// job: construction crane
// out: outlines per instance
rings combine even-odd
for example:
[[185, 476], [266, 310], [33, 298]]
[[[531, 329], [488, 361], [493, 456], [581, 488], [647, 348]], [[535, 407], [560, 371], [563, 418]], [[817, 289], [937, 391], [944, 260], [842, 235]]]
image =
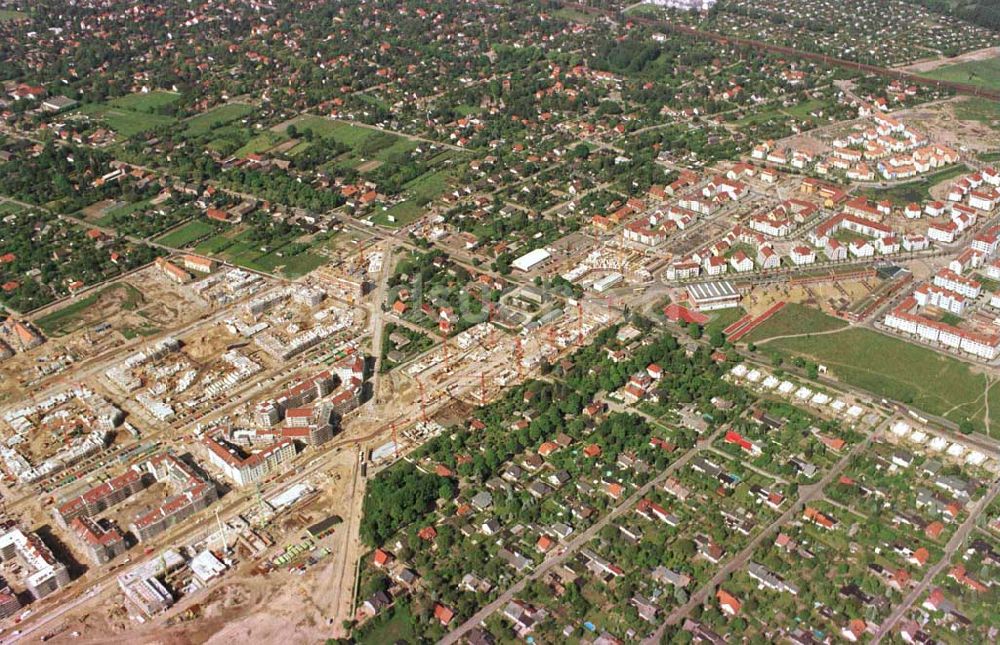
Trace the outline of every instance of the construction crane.
[[584, 334], [583, 331], [583, 308], [582, 301], [577, 301], [578, 317], [578, 322], [577, 345], [582, 347], [583, 343]]
[[395, 459], [399, 460], [399, 445], [397, 433], [397, 425], [394, 421], [391, 424], [391, 432], [393, 445], [394, 447]]
[[480, 372], [480, 397], [481, 401], [485, 403], [486, 399], [486, 385], [485, 372]]

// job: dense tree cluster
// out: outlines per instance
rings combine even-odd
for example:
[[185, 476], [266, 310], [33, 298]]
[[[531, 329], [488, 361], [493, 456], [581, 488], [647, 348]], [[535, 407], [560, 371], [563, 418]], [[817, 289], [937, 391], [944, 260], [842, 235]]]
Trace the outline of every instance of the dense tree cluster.
[[363, 519], [360, 528], [361, 539], [367, 544], [373, 546], [381, 544], [401, 527], [405, 526], [419, 519], [431, 510], [440, 490], [440, 478], [423, 472], [408, 462], [389, 469], [369, 482], [363, 509]]

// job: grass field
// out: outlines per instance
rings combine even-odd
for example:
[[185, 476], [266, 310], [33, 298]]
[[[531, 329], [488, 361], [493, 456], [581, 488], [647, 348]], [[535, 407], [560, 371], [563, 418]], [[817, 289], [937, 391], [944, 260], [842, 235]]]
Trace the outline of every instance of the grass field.
[[99, 302], [102, 296], [117, 290], [124, 290], [123, 298], [120, 305], [123, 310], [133, 310], [144, 301], [140, 291], [128, 283], [117, 283], [103, 288], [90, 295], [40, 318], [34, 322], [48, 335], [61, 335], [70, 332], [76, 327], [80, 317], [89, 309]]
[[1000, 381], [995, 381], [989, 390], [987, 396], [991, 413], [991, 422], [989, 426], [986, 430], [988, 435], [994, 438], [1000, 437], [1000, 422], [993, 421], [996, 417], [995, 410], [1000, 410]]
[[105, 121], [109, 127], [122, 137], [130, 138], [158, 127], [175, 123], [176, 119], [168, 116], [150, 113], [132, 111], [115, 107], [109, 104], [89, 104], [80, 109], [80, 113]]
[[415, 642], [417, 633], [414, 628], [415, 619], [408, 606], [402, 605], [395, 607], [384, 616], [379, 616], [371, 620], [360, 633], [355, 634], [356, 641], [361, 645], [381, 645], [386, 643]]
[[201, 136], [232, 122], [245, 117], [254, 111], [253, 106], [237, 103], [230, 103], [218, 107], [206, 112], [187, 119], [184, 123], [185, 127], [184, 136], [189, 137]]
[[126, 203], [110, 209], [99, 218], [96, 223], [100, 226], [113, 226], [115, 217], [131, 214], [148, 206], [150, 200], [141, 200], [141, 201], [130, 203]]
[[327, 258], [305, 251], [292, 256], [284, 257], [278, 256], [276, 252], [260, 256], [246, 264], [251, 268], [271, 272], [276, 271], [279, 267], [283, 276], [293, 279], [305, 275], [320, 266], [327, 261]]
[[[320, 116], [307, 115], [298, 117], [274, 130], [282, 134], [286, 132], [289, 125], [294, 125], [299, 133], [310, 129], [316, 137], [337, 141], [350, 149], [328, 165], [334, 170], [356, 169], [363, 173], [370, 172], [384, 163], [398, 163], [402, 155], [407, 155], [421, 145], [402, 136]], [[377, 224], [391, 226], [403, 226], [418, 218], [424, 211], [424, 205], [438, 196], [450, 187], [452, 179], [451, 171], [436, 169], [448, 159], [457, 154], [451, 150], [444, 150], [429, 161], [431, 169], [403, 186], [406, 199], [385, 210], [378, 210], [371, 219]], [[300, 151], [298, 145], [290, 154]]]
[[954, 108], [956, 117], [961, 120], [976, 121], [989, 125], [995, 125], [997, 121], [1000, 121], [1000, 103], [983, 98], [976, 97], [972, 97], [956, 103]]
[[296, 118], [280, 127], [279, 131], [284, 133], [288, 125], [294, 125], [300, 133], [307, 129], [311, 129], [315, 136], [337, 140], [352, 148], [356, 148], [374, 131], [370, 129], [329, 118], [312, 115], [304, 115]]
[[422, 209], [414, 200], [405, 200], [383, 211], [379, 211], [372, 217], [372, 221], [378, 225], [396, 227], [404, 226], [420, 217]]
[[29, 17], [26, 13], [21, 12], [12, 10], [0, 10], [0, 22], [7, 21], [16, 20]]
[[1000, 57], [996, 57], [985, 60], [972, 61], [941, 67], [931, 71], [920, 74], [935, 79], [955, 82], [966, 83], [988, 89], [1000, 89]]
[[220, 233], [199, 242], [195, 249], [197, 253], [210, 255], [219, 253], [234, 244], [235, 229]]
[[796, 303], [791, 303], [786, 305], [765, 322], [746, 336], [744, 341], [758, 343], [766, 339], [782, 336], [829, 331], [842, 328], [847, 326], [847, 322], [828, 315], [815, 308]]
[[283, 254], [282, 249], [295, 242], [291, 240], [265, 253], [246, 239], [247, 230], [234, 229], [213, 236], [200, 242], [195, 249], [197, 253], [217, 257], [247, 268], [268, 273], [280, 273], [287, 278], [296, 278], [306, 274], [326, 262], [326, 257], [306, 249], [292, 255]]
[[336, 141], [350, 148], [351, 152], [336, 164], [341, 167], [352, 168], [363, 162], [359, 158], [383, 161], [391, 159], [402, 153], [407, 153], [417, 148], [418, 144], [402, 136], [319, 116], [308, 115], [299, 117], [284, 125], [279, 131], [283, 134], [288, 125], [295, 125], [299, 133], [311, 128], [315, 136]]
[[731, 122], [735, 126], [741, 128], [760, 125], [776, 119], [784, 119], [787, 117], [780, 108], [773, 106], [766, 106], [755, 112], [751, 112]]
[[705, 326], [703, 331], [706, 336], [710, 336], [716, 331], [720, 332], [731, 324], [743, 317], [746, 312], [742, 307], [733, 307], [727, 309], [711, 312], [711, 320]]
[[144, 322], [139, 326], [128, 326], [124, 327], [120, 330], [123, 336], [128, 340], [130, 340], [142, 336], [150, 336], [158, 333], [162, 330], [148, 322]]
[[153, 113], [157, 112], [162, 108], [177, 102], [180, 98], [179, 94], [172, 92], [158, 90], [147, 93], [135, 93], [111, 100], [110, 105], [122, 109], [136, 112]]
[[571, 8], [565, 7], [561, 7], [552, 12], [552, 16], [571, 22], [579, 22], [589, 24], [594, 21], [595, 17], [593, 15]]
[[22, 212], [24, 208], [18, 204], [12, 202], [4, 201], [0, 201], [0, 216], [4, 216], [8, 215]]
[[251, 154], [264, 152], [274, 147], [287, 140], [288, 137], [272, 131], [266, 131], [255, 137], [248, 142], [233, 154], [237, 157], [244, 158]]
[[802, 120], [815, 118], [810, 113], [821, 110], [826, 114], [829, 102], [821, 99], [813, 99], [801, 102], [784, 109], [785, 113]]
[[898, 204], [907, 204], [911, 202], [922, 202], [930, 200], [930, 189], [937, 184], [951, 181], [969, 171], [967, 166], [963, 164], [958, 164], [942, 170], [925, 176], [921, 179], [891, 186], [886, 188], [868, 188], [861, 191], [864, 196], [877, 201], [879, 200], [888, 199]]
[[[974, 373], [967, 364], [920, 346], [867, 329], [851, 328], [838, 333], [776, 340], [768, 343], [764, 347], [786, 356], [799, 355], [806, 356], [827, 367], [832, 374], [845, 383], [867, 390], [875, 395], [901, 401], [934, 415], [942, 416], [956, 422], [968, 418], [981, 422], [983, 418], [986, 377], [980, 373]], [[1000, 429], [1000, 415], [992, 415], [991, 432]]]
[[215, 231], [215, 227], [207, 222], [200, 220], [194, 220], [160, 237], [156, 241], [161, 244], [175, 248], [184, 248], [195, 242], [212, 235]]
[[[450, 185], [451, 176], [448, 171], [442, 170], [421, 175], [404, 186], [410, 197], [385, 211], [379, 211], [372, 220], [377, 224], [397, 227], [403, 226], [415, 220], [422, 214], [424, 209], [422, 205], [434, 199], [448, 189]], [[391, 216], [395, 221], [390, 221]]]

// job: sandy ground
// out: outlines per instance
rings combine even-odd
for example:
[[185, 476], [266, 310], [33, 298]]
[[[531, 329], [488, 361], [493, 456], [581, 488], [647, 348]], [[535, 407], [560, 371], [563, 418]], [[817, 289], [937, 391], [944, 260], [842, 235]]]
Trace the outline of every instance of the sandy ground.
[[[319, 575], [303, 576], [294, 582], [284, 581], [279, 587], [274, 580], [270, 582], [276, 587], [273, 593], [267, 595], [262, 602], [236, 620], [227, 620], [221, 628], [205, 640], [206, 643], [224, 645], [235, 643], [295, 643], [320, 642], [330, 637], [331, 631], [322, 615], [320, 610], [311, 599], [312, 594], [319, 590], [317, 583], [324, 577], [322, 573], [335, 567], [335, 562], [330, 562]], [[202, 630], [202, 621], [197, 621], [196, 628]]]
[[750, 296], [744, 298], [742, 305], [753, 315], [761, 314], [778, 301], [805, 304], [818, 307], [830, 315], [847, 308], [850, 304], [864, 298], [878, 283], [877, 278], [864, 281], [855, 280], [803, 285], [757, 287]]
[[914, 125], [917, 129], [927, 134], [932, 141], [961, 150], [982, 151], [993, 150], [1000, 145], [1000, 132], [981, 122], [956, 119], [954, 105], [960, 101], [969, 100], [965, 97], [956, 97], [955, 99], [926, 106], [920, 106], [895, 113], [899, 118]]
[[804, 151], [816, 156], [829, 152], [830, 146], [826, 143], [816, 138], [812, 132], [807, 133], [797, 134], [785, 138], [780, 141], [782, 145], [786, 145], [794, 149]]
[[[78, 643], [162, 643], [166, 644], [237, 643], [306, 643], [321, 642], [342, 631], [340, 624], [349, 614], [355, 561], [360, 554], [357, 541], [348, 548], [348, 541], [356, 536], [357, 522], [351, 528], [346, 520], [318, 544], [331, 550], [331, 555], [299, 576], [283, 568], [266, 575], [252, 573], [257, 561], [244, 560], [220, 582], [208, 590], [185, 597], [175, 606], [152, 622], [141, 625], [128, 619], [122, 595], [112, 583], [98, 610], [90, 603], [73, 610], [45, 632], [64, 635], [79, 630]], [[347, 518], [351, 512], [359, 516], [363, 487], [356, 485], [352, 497], [352, 475], [356, 475], [356, 450], [345, 450], [330, 457], [322, 468], [311, 478], [322, 494], [292, 514], [305, 516], [309, 524], [333, 513]], [[285, 537], [267, 553], [270, 558], [278, 549], [300, 540], [303, 530], [294, 528], [279, 531]], [[341, 594], [341, 580], [347, 589]]]
[[992, 47], [968, 52], [951, 58], [938, 58], [920, 61], [905, 66], [901, 66], [899, 69], [915, 73], [928, 72], [938, 68], [970, 61], [979, 61], [1000, 56], [1000, 47]]

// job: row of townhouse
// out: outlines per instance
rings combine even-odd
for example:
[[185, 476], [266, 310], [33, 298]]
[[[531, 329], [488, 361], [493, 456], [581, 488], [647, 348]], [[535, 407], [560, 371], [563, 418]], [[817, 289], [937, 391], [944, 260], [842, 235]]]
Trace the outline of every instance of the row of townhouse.
[[279, 470], [283, 464], [293, 459], [297, 455], [292, 439], [283, 438], [262, 450], [249, 455], [242, 454], [237, 448], [214, 437], [208, 436], [203, 439], [206, 454], [209, 462], [221, 471], [237, 486], [245, 486], [258, 481]]
[[[901, 247], [908, 251], [923, 248], [922, 240], [907, 236], [901, 240], [888, 225], [845, 211], [828, 219], [810, 233], [810, 239], [814, 245], [822, 249], [828, 258], [833, 261], [844, 261], [850, 256], [861, 259], [873, 257], [877, 254], [890, 255], [899, 252]], [[834, 234], [841, 229], [853, 232], [871, 239], [858, 238], [849, 241], [846, 245], [834, 238]]]
[[[988, 276], [1000, 278], [1000, 261], [987, 262], [1000, 246], [1000, 226], [992, 226], [976, 235], [969, 245], [954, 257], [947, 266], [936, 272], [930, 282], [918, 286], [911, 296], [889, 313], [883, 320], [888, 327], [918, 336], [923, 339], [966, 352], [983, 359], [992, 360], [1000, 353], [1000, 336], [957, 327], [921, 316], [915, 309], [931, 306], [939, 308], [960, 316], [966, 312], [969, 301], [979, 298], [982, 292], [981, 282], [962, 274], [986, 266], [985, 272]], [[989, 302], [991, 306], [1000, 309], [1000, 297], [994, 295]]]
[[691, 170], [682, 170], [677, 179], [670, 184], [665, 186], [659, 185], [651, 185], [648, 191], [649, 197], [660, 202], [665, 202], [669, 198], [679, 193], [683, 190], [695, 186], [699, 181], [699, 176]]
[[918, 148], [907, 154], [897, 154], [878, 162], [877, 167], [883, 178], [887, 180], [895, 180], [908, 178], [919, 174], [923, 174], [958, 162], [960, 158], [959, 154], [950, 148], [935, 145]]
[[[693, 224], [703, 212], [690, 209], [673, 203], [664, 209], [658, 209], [624, 226], [622, 234], [625, 241], [651, 247], [657, 246], [665, 241], [669, 233], [675, 229], [683, 231]], [[692, 204], [686, 198], [682, 198], [683, 203]]]
[[925, 214], [929, 217], [938, 217], [945, 214], [949, 211], [949, 207], [943, 201], [935, 200], [925, 204], [922, 208], [917, 202], [912, 202], [906, 205], [902, 210], [902, 215], [908, 219], [919, 219]]
[[934, 306], [960, 316], [965, 312], [966, 306], [966, 298], [957, 292], [932, 284], [924, 283], [915, 290], [913, 296], [917, 303], [921, 307]]
[[790, 199], [783, 202], [771, 209], [751, 216], [747, 222], [747, 227], [757, 232], [774, 237], [786, 237], [819, 210], [811, 202], [795, 199]]
[[751, 179], [757, 177], [762, 183], [772, 184], [776, 183], [779, 178], [781, 173], [777, 170], [770, 167], [758, 168], [750, 163], [742, 162], [738, 162], [725, 173], [726, 178], [733, 180]]
[[[665, 274], [668, 280], [683, 280], [698, 277], [702, 272], [710, 276], [720, 276], [732, 271], [736, 273], [746, 273], [756, 270], [768, 270], [781, 268], [781, 257], [769, 242], [762, 242], [757, 248], [755, 259], [739, 249], [727, 258], [722, 254], [730, 247], [725, 240], [721, 240], [702, 252], [697, 252], [679, 259], [669, 265]], [[873, 257], [877, 254], [888, 255], [897, 253], [902, 249], [908, 252], [926, 250], [930, 246], [927, 238], [917, 234], [903, 236], [901, 243], [898, 237], [875, 238], [874, 242], [860, 239], [844, 244], [831, 237], [825, 238], [825, 244], [820, 246], [829, 261], [844, 261], [851, 257], [862, 259]], [[787, 256], [794, 266], [805, 266], [814, 264], [818, 259], [816, 250], [808, 245], [802, 244], [792, 247]]]
[[646, 206], [645, 202], [641, 199], [636, 197], [631, 197], [625, 203], [606, 215], [597, 214], [592, 217], [592, 223], [595, 227], [605, 231], [609, 231], [615, 226], [621, 224], [627, 220], [632, 216], [645, 210]]
[[625, 241], [631, 242], [650, 247], [653, 247], [663, 243], [666, 239], [667, 232], [665, 228], [660, 224], [655, 215], [637, 220], [626, 225], [623, 229], [622, 234]]
[[888, 238], [896, 235], [892, 228], [882, 223], [846, 212], [841, 212], [822, 223], [811, 232], [810, 237], [814, 244], [818, 246], [825, 246], [827, 241], [831, 238], [833, 234], [842, 229], [850, 231], [871, 238]]
[[751, 158], [762, 161], [778, 165], [788, 165], [794, 168], [800, 169], [804, 169], [814, 161], [814, 155], [809, 151], [804, 149], [786, 148], [777, 149], [772, 141], [767, 141], [755, 146], [751, 152]]
[[933, 222], [928, 225], [927, 236], [932, 240], [944, 243], [952, 243], [967, 230], [976, 224], [978, 217], [978, 210], [962, 204], [954, 203], [949, 208], [948, 219], [942, 222]]
[[886, 200], [875, 203], [864, 197], [860, 196], [849, 199], [843, 206], [843, 212], [876, 222], [882, 221], [883, 217], [891, 214], [892, 210], [892, 203]]
[[982, 359], [993, 360], [1000, 354], [1000, 336], [993, 334], [985, 334], [963, 329], [927, 318], [913, 312], [918, 304], [916, 298], [911, 296], [886, 315], [884, 323], [887, 327], [917, 336], [922, 339], [960, 350]]
[[208, 506], [218, 499], [217, 489], [213, 483], [202, 478], [200, 474], [181, 459], [171, 453], [162, 453], [147, 461], [143, 467], [158, 481], [168, 483], [177, 493], [163, 500], [161, 505], [141, 514], [135, 518], [130, 528], [139, 541], [147, 541], [190, 516]]
[[967, 271], [981, 268], [984, 264], [987, 256], [992, 255], [993, 251], [984, 252], [970, 246], [967, 247], [950, 261], [947, 268], [957, 274], [962, 274]]
[[993, 189], [1000, 188], [1000, 173], [991, 167], [966, 175], [956, 180], [949, 188], [947, 199], [954, 202], [961, 202], [965, 197], [978, 190], [986, 191]]
[[967, 298], [974, 299], [978, 298], [982, 291], [982, 287], [981, 283], [974, 279], [965, 277], [948, 268], [943, 268], [936, 273], [933, 278], [933, 284], [958, 293]]

